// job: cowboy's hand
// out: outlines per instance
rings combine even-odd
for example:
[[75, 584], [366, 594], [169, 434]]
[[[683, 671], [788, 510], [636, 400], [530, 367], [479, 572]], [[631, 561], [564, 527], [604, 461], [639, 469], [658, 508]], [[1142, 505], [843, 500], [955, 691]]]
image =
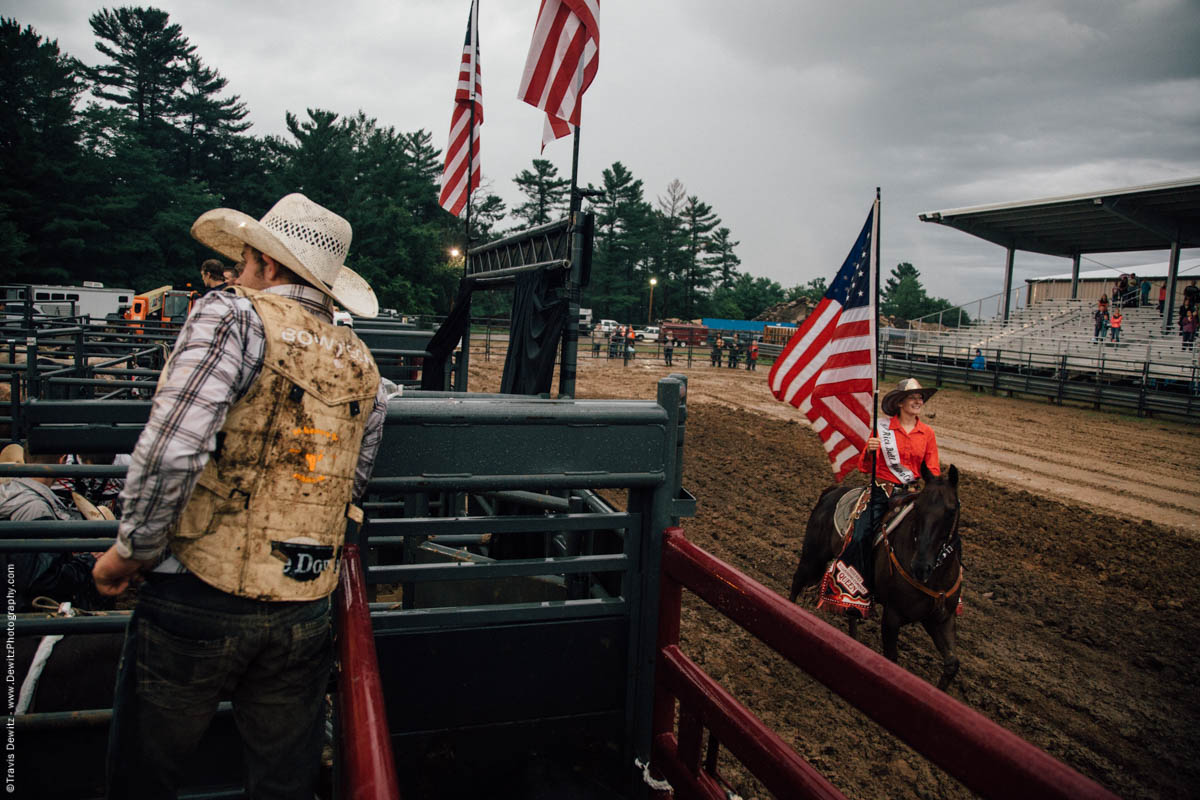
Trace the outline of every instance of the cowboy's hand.
[[114, 545], [97, 559], [92, 571], [93, 578], [97, 589], [100, 594], [107, 596], [118, 596], [129, 587], [131, 579], [138, 573], [142, 566], [142, 562], [135, 559], [129, 559], [121, 556]]
[[866, 440], [866, 450], [869, 452], [873, 452], [879, 449], [880, 445], [880, 440], [876, 437], [871, 437]]

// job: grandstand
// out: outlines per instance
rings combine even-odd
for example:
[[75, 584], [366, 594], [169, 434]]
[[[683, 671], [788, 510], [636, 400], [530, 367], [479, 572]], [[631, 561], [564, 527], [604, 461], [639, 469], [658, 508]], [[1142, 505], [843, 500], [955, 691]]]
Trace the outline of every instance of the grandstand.
[[[1182, 250], [1200, 247], [1200, 177], [1082, 194], [922, 213], [919, 219], [968, 233], [1005, 249], [1004, 285], [995, 319], [983, 319], [979, 313], [972, 324], [951, 330], [936, 323], [941, 320], [920, 321], [909, 330], [883, 329], [880, 356], [886, 368], [1001, 391], [1038, 394], [1059, 402], [1069, 399], [1135, 409], [1139, 414], [1163, 412], [1191, 416], [1200, 415], [1200, 367], [1195, 350], [1184, 348], [1172, 316], [1181, 301], [1181, 284], [1197, 276], [1200, 259], [1181, 261]], [[1127, 307], [1120, 343], [1093, 340], [1095, 299], [1122, 271], [1135, 272], [1153, 283], [1148, 307]], [[1031, 282], [1025, 293], [1026, 307], [1014, 309], [1012, 301], [1022, 299], [1012, 285], [1014, 259], [1017, 250], [1071, 258], [1072, 273]], [[1080, 263], [1085, 254], [1168, 250], [1168, 263], [1080, 274]], [[1157, 310], [1158, 286], [1166, 286], [1167, 308], [1161, 318]], [[971, 368], [977, 349], [983, 356], [984, 370]]]

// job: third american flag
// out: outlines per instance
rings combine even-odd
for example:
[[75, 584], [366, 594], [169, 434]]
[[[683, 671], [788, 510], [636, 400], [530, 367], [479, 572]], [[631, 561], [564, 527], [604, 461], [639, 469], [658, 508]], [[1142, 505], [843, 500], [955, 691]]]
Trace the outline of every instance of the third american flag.
[[823, 298], [792, 337], [768, 374], [769, 387], [776, 398], [797, 407], [810, 421], [822, 441], [838, 481], [857, 465], [857, 458], [870, 434], [874, 400], [876, 315], [874, 277], [878, 269], [875, 244], [878, 233], [878, 198], [853, 247]]
[[462, 55], [443, 174], [439, 205], [457, 217], [466, 204], [470, 192], [479, 186], [481, 170], [479, 154], [479, 128], [483, 121], [481, 78], [478, 42], [478, 0], [472, 0]]

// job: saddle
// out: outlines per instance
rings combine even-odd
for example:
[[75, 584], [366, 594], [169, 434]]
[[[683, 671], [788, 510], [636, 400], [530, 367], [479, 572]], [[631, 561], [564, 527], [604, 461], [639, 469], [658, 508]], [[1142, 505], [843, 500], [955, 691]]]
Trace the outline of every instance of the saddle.
[[[835, 509], [833, 520], [834, 529], [838, 532], [842, 540], [839, 548], [839, 553], [844, 549], [853, 531], [854, 523], [866, 508], [869, 500], [868, 486], [848, 492], [839, 500]], [[883, 518], [881, 527], [872, 541], [872, 548], [876, 545], [907, 515], [911, 502], [916, 499], [917, 492], [897, 492], [889, 498], [888, 509]]]

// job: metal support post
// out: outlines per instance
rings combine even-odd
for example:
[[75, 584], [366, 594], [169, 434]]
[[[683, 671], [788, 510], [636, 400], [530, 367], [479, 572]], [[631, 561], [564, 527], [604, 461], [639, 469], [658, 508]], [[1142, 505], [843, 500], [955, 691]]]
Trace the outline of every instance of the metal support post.
[[1003, 321], [1007, 323], [1010, 317], [1011, 295], [1015, 248], [1009, 247], [1006, 252], [1006, 259], [1004, 283], [1004, 294], [1002, 303], [1003, 307]]
[[1173, 320], [1180, 253], [1179, 240], [1171, 242], [1166, 290], [1166, 296], [1162, 318], [1162, 332], [1165, 334], [1169, 332]]

